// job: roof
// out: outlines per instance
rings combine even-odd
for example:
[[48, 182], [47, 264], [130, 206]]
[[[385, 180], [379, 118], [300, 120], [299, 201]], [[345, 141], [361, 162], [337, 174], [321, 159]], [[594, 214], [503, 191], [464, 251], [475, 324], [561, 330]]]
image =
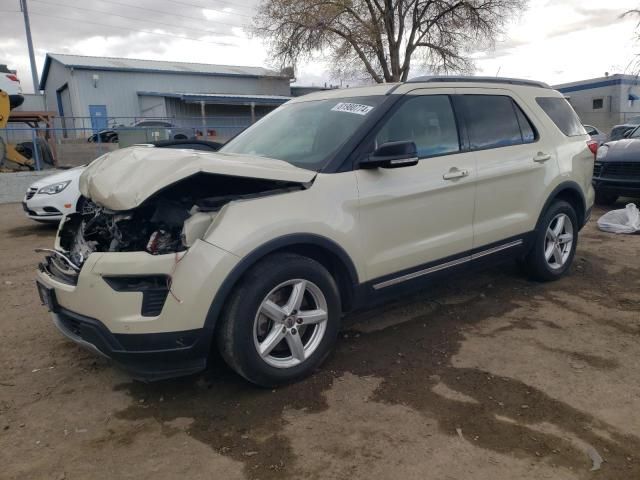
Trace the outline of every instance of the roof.
[[458, 82], [481, 83], [504, 84], [531, 86], [543, 88], [551, 88], [546, 83], [530, 80], [513, 78], [501, 77], [475, 76], [460, 76], [453, 75], [449, 76], [422, 76], [413, 78], [407, 81], [407, 83], [437, 83]]
[[553, 88], [563, 93], [568, 93], [576, 91], [586, 90], [618, 85], [640, 85], [640, 81], [638, 77], [634, 75], [615, 74], [608, 76], [595, 78], [555, 85]]
[[232, 94], [188, 93], [165, 93], [159, 92], [137, 91], [138, 95], [163, 97], [178, 98], [186, 102], [199, 102], [203, 101], [210, 104], [240, 104], [244, 105], [252, 103], [260, 105], [280, 105], [292, 99], [288, 96], [270, 95], [248, 94]]
[[366, 86], [355, 87], [323, 90], [309, 93], [305, 95], [294, 97], [290, 102], [303, 102], [317, 100], [331, 99], [340, 98], [359, 97], [378, 95], [388, 95], [396, 88], [403, 84], [397, 83], [382, 83], [380, 84], [374, 84]]
[[219, 76], [265, 77], [283, 78], [285, 76], [278, 72], [261, 67], [237, 66], [179, 62], [108, 57], [94, 57], [88, 56], [47, 53], [39, 86], [40, 90], [44, 90], [51, 62], [55, 61], [68, 68], [91, 70], [158, 73], [189, 74]]

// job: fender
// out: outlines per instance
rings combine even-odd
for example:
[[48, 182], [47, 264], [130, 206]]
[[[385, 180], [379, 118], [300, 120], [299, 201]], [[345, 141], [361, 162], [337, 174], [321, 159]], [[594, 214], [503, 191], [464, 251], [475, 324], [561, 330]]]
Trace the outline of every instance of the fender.
[[556, 186], [549, 195], [542, 208], [540, 211], [537, 223], [535, 229], [538, 230], [540, 222], [544, 213], [549, 207], [553, 201], [557, 198], [558, 194], [564, 191], [569, 190], [573, 193], [577, 194], [581, 204], [581, 209], [576, 212], [581, 229], [588, 218], [587, 212], [585, 196], [579, 184], [574, 181], [567, 180]]
[[210, 343], [218, 318], [231, 291], [245, 272], [258, 261], [273, 252], [289, 246], [300, 245], [311, 245], [321, 247], [336, 255], [345, 266], [349, 276], [350, 283], [355, 287], [359, 282], [357, 271], [351, 258], [342, 247], [330, 239], [316, 234], [303, 233], [285, 235], [271, 240], [253, 250], [238, 263], [224, 280], [221, 286], [216, 293], [207, 314], [204, 327], [206, 340]]

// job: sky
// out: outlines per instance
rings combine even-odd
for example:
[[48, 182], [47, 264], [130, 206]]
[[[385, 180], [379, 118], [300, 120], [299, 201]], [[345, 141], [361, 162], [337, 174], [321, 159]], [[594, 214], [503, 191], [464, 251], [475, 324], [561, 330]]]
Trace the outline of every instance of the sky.
[[[37, 66], [41, 73], [46, 52], [252, 66], [271, 66], [266, 49], [259, 39], [250, 37], [245, 28], [251, 22], [258, 0], [83, 0], [28, 0]], [[527, 8], [510, 22], [491, 50], [470, 52], [478, 75], [496, 75], [540, 80], [552, 84], [603, 76], [605, 72], [613, 73], [632, 73], [635, 55], [640, 53], [640, 43], [634, 39], [638, 18], [621, 17], [622, 13], [632, 8], [640, 8], [640, 0], [530, 0]], [[33, 92], [23, 21], [18, 0], [0, 0], [0, 62], [18, 70], [25, 92]], [[296, 72], [297, 84], [306, 85], [338, 84], [339, 80], [331, 78], [328, 68], [319, 54], [314, 60], [298, 66]], [[422, 73], [416, 68], [415, 75]]]

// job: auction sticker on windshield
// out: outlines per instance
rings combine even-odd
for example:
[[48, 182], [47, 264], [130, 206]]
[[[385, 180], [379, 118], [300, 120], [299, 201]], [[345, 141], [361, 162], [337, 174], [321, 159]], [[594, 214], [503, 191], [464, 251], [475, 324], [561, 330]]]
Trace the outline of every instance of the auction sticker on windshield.
[[342, 102], [335, 105], [331, 110], [334, 111], [351, 113], [361, 115], [365, 115], [369, 113], [374, 107], [366, 105], [353, 103], [346, 103]]

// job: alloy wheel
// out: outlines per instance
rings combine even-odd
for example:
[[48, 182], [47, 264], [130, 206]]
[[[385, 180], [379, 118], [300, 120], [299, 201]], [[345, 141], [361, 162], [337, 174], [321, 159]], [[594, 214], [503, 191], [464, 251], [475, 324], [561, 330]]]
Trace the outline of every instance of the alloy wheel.
[[546, 231], [544, 246], [544, 256], [547, 263], [550, 268], [556, 270], [563, 267], [571, 254], [572, 247], [574, 238], [572, 221], [566, 213], [559, 213], [551, 221]]
[[310, 281], [302, 279], [292, 279], [280, 284], [269, 292], [260, 305], [254, 321], [254, 345], [260, 357], [269, 365], [278, 368], [290, 368], [302, 363], [316, 351], [324, 336], [327, 327], [328, 311], [326, 298], [319, 287]]

